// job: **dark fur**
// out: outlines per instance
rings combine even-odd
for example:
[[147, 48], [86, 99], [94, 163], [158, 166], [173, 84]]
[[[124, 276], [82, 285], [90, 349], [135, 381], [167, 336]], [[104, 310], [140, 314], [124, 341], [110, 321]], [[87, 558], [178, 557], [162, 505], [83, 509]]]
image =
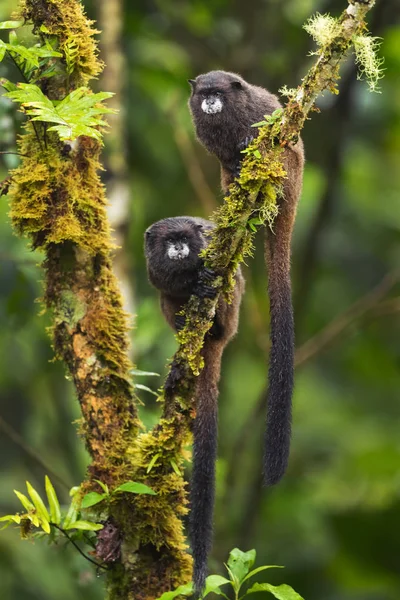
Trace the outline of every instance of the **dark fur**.
[[[273, 485], [281, 479], [287, 467], [290, 446], [291, 428], [291, 411], [294, 375], [294, 326], [291, 293], [290, 264], [291, 240], [298, 200], [301, 192], [304, 161], [303, 141], [299, 140], [298, 144], [287, 147], [284, 154], [284, 164], [288, 175], [284, 187], [284, 197], [280, 204], [279, 214], [274, 223], [274, 232], [268, 231], [265, 247], [265, 256], [269, 271], [270, 327], [271, 349], [270, 358], [267, 421], [264, 461], [264, 480], [266, 485]], [[277, 97], [260, 87], [249, 84], [238, 75], [221, 71], [213, 71], [191, 80], [192, 91], [189, 104], [199, 141], [212, 153], [216, 155], [221, 164], [221, 183], [225, 193], [234, 179], [243, 156], [240, 152], [247, 141], [257, 134], [257, 129], [250, 126], [262, 120], [265, 114], [270, 114], [281, 106]], [[218, 97], [223, 103], [223, 110], [215, 114], [206, 114], [201, 107], [203, 100], [209, 95]]]
[[[193, 428], [193, 468], [190, 491], [191, 501], [190, 523], [194, 566], [193, 580], [196, 594], [200, 595], [204, 588], [207, 571], [207, 558], [212, 546], [213, 514], [215, 491], [215, 463], [217, 455], [218, 384], [220, 376], [222, 354], [226, 345], [237, 332], [240, 302], [244, 287], [244, 281], [239, 269], [236, 276], [236, 283], [231, 304], [227, 303], [222, 296], [219, 298], [212, 328], [206, 336], [202, 352], [205, 366], [196, 381], [195, 396], [196, 415]], [[176, 313], [179, 312], [192, 294], [210, 295], [209, 279], [211, 274], [204, 269], [203, 260], [197, 255], [207, 244], [207, 233], [215, 226], [210, 222], [200, 218], [186, 217], [177, 217], [162, 220], [152, 225], [145, 233], [145, 251], [150, 282], [161, 292], [161, 309], [167, 321], [173, 329], [177, 329]], [[178, 240], [186, 237], [191, 251], [187, 258], [174, 261], [167, 256], [168, 240]]]

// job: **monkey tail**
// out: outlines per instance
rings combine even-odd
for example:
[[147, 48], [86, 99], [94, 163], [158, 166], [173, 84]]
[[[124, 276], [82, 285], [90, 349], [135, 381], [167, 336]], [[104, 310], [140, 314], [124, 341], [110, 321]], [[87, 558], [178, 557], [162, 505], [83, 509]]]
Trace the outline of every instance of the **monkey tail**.
[[292, 397], [294, 381], [294, 325], [291, 290], [290, 269], [290, 244], [291, 230], [286, 223], [279, 220], [285, 218], [283, 213], [277, 217], [275, 234], [271, 232], [267, 233], [265, 250], [268, 269], [268, 287], [270, 302], [270, 338], [271, 342], [269, 366], [269, 381], [267, 397], [267, 420], [264, 459], [264, 483], [268, 486], [278, 483], [286, 471], [289, 456], [291, 432]]
[[195, 597], [200, 597], [204, 589], [206, 580], [208, 555], [212, 547], [213, 533], [213, 518], [215, 494], [215, 463], [217, 456], [218, 418], [218, 409], [217, 402], [221, 355], [219, 347], [213, 344], [215, 351], [208, 353], [210, 341], [207, 341], [203, 353], [205, 365], [198, 379], [196, 397], [197, 403], [193, 431], [193, 467], [191, 483], [190, 499], [191, 503], [190, 524], [192, 551], [194, 561], [193, 578]]

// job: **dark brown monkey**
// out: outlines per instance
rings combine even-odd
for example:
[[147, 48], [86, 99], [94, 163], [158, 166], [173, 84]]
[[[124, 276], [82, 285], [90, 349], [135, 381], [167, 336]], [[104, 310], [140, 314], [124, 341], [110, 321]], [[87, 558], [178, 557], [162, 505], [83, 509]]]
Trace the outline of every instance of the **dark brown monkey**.
[[[290, 145], [283, 154], [283, 160], [287, 175], [284, 186], [284, 196], [280, 202], [278, 215], [275, 221], [273, 233], [268, 231], [265, 246], [265, 257], [269, 272], [270, 324], [271, 351], [270, 356], [266, 438], [264, 460], [264, 480], [267, 485], [273, 485], [281, 479], [286, 469], [289, 455], [291, 431], [291, 410], [294, 374], [294, 326], [291, 293], [290, 266], [291, 242], [297, 204], [301, 192], [304, 161], [303, 141], [299, 140], [296, 145]], [[278, 98], [263, 88], [249, 84], [238, 75], [222, 71], [212, 71], [189, 81], [192, 89], [189, 105], [199, 141], [212, 153], [216, 155], [221, 164], [221, 182], [224, 193], [239, 173], [243, 155], [241, 151], [246, 147], [258, 130], [250, 126], [263, 120], [263, 116], [281, 107]]]
[[[213, 513], [215, 490], [215, 463], [217, 452], [218, 383], [220, 378], [221, 361], [224, 348], [237, 332], [241, 297], [244, 290], [244, 281], [239, 269], [236, 275], [236, 283], [230, 305], [221, 295], [218, 301], [213, 324], [205, 338], [202, 353], [204, 360], [204, 367], [197, 379], [194, 397], [196, 412], [193, 428], [193, 468], [190, 491], [191, 508], [190, 523], [194, 569], [193, 577], [195, 592], [198, 597], [204, 588], [207, 570], [207, 558], [212, 545]], [[200, 218], [186, 217], [165, 218], [153, 224], [145, 233], [145, 251], [149, 281], [160, 291], [161, 309], [169, 325], [176, 331], [184, 327], [184, 318], [177, 314], [193, 294], [202, 297], [215, 297], [216, 291], [211, 284], [214, 274], [204, 267], [204, 263], [198, 254], [207, 246], [207, 237], [215, 224]]]

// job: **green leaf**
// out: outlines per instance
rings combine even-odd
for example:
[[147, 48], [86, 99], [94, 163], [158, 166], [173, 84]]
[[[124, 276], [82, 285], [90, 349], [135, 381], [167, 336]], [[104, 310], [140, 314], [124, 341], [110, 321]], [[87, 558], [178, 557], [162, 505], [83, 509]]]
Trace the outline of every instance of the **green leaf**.
[[141, 370], [135, 369], [131, 369], [130, 372], [133, 376], [138, 376], [136, 377], [145, 376], [160, 376], [160, 374], [153, 372], [149, 372]]
[[0, 30], [9, 29], [15, 29], [21, 27], [24, 23], [23, 19], [18, 21], [6, 21], [0, 22]]
[[15, 55], [21, 58], [27, 63], [29, 67], [39, 67], [38, 55], [34, 52], [33, 52], [31, 48], [27, 48], [24, 46], [15, 43], [10, 40], [10, 44], [7, 44], [7, 49], [10, 54], [14, 56]]
[[45, 521], [50, 522], [50, 517], [46, 507], [42, 499], [38, 493], [28, 481], [26, 481], [26, 484], [28, 492], [36, 509], [39, 519]]
[[107, 113], [113, 113], [113, 110], [101, 105], [102, 101], [111, 97], [113, 93], [101, 92], [93, 95], [88, 88], [82, 87], [73, 91], [60, 102], [53, 102], [45, 96], [39, 87], [33, 84], [19, 83], [16, 90], [6, 93], [5, 96], [16, 102], [21, 104], [32, 121], [42, 121], [56, 124], [48, 128], [48, 131], [56, 131], [61, 140], [73, 140], [82, 135], [94, 138], [100, 141], [102, 136], [98, 128], [108, 124], [98, 116]]
[[97, 531], [102, 529], [104, 525], [85, 520], [79, 520], [72, 523], [68, 526], [64, 525], [64, 529], [69, 530], [74, 529], [90, 531]]
[[[63, 528], [70, 528], [73, 523], [76, 522], [77, 517], [80, 506], [81, 500], [80, 494], [76, 492], [81, 488], [78, 489], [74, 494], [66, 516], [63, 522]], [[73, 487], [69, 494], [71, 495], [71, 492], [74, 488]]]
[[263, 121], [261, 121], [257, 123], [251, 125], [251, 127], [258, 127], [263, 126], [268, 124], [269, 123], [265, 120]]
[[35, 509], [35, 507], [25, 495], [21, 493], [16, 490], [14, 490], [14, 494], [15, 493], [25, 509], [28, 511], [34, 511]]
[[246, 595], [257, 592], [261, 592], [265, 591], [270, 592], [273, 596], [279, 600], [305, 600], [298, 593], [294, 591], [292, 587], [284, 584], [279, 586], [274, 586], [270, 584], [264, 583], [256, 583], [247, 591]]
[[[0, 529], [0, 531], [4, 530], [5, 529], [11, 525], [14, 522], [18, 524], [19, 524], [21, 519], [19, 516], [20, 515], [7, 515], [0, 518], [0, 522], [5, 522], [5, 526], [4, 524]], [[16, 516], [19, 520], [19, 521], [16, 520]]]
[[156, 495], [156, 492], [149, 487], [144, 484], [131, 481], [129, 481], [122, 484], [115, 489], [114, 492], [118, 492], [119, 491], [123, 492], [127, 492], [139, 494], [145, 494]]
[[59, 525], [61, 522], [61, 510], [58, 498], [54, 488], [48, 476], [46, 474], [45, 479], [45, 486], [47, 498], [48, 498], [50, 513], [51, 522]]
[[179, 469], [178, 465], [176, 463], [173, 459], [170, 459], [170, 463], [175, 473], [179, 476], [183, 475], [182, 474]]
[[134, 388], [141, 389], [141, 390], [146, 391], [152, 394], [157, 397], [158, 397], [158, 393], [153, 390], [150, 388], [141, 384], [134, 384]]
[[172, 600], [178, 596], [182, 595], [183, 596], [191, 596], [193, 593], [193, 585], [194, 584], [190, 583], [188, 584], [182, 585], [175, 589], [175, 590], [163, 593], [162, 596], [157, 599], [158, 600]]
[[243, 552], [237, 548], [234, 548], [230, 553], [227, 565], [232, 573], [236, 580], [241, 583], [249, 572], [256, 559], [256, 552], [254, 549], [247, 552]]
[[40, 521], [37, 514], [28, 514], [23, 517], [31, 521], [34, 526], [36, 527], [40, 527]]
[[152, 469], [160, 455], [160, 453], [156, 453], [158, 454], [154, 455], [149, 464], [147, 468], [146, 473], [149, 473]]
[[40, 27], [40, 31], [44, 33], [50, 33], [49, 29], [43, 24]]
[[284, 568], [283, 566], [273, 565], [267, 565], [265, 566], [261, 566], [249, 572], [243, 580], [243, 582], [249, 579], [249, 578], [262, 571], [265, 570], [273, 568]]
[[43, 530], [46, 534], [50, 534], [51, 530], [50, 524], [49, 521], [43, 518], [39, 518], [40, 526], [41, 526]]
[[214, 593], [220, 596], [222, 593], [219, 587], [226, 584], [231, 584], [230, 580], [229, 580], [224, 577], [217, 575], [209, 575], [206, 580], [206, 584], [203, 596], [204, 597], [210, 593]]
[[0, 62], [2, 61], [6, 53], [7, 47], [5, 43], [1, 40], [0, 41]]
[[16, 32], [14, 31], [10, 31], [9, 36], [9, 44], [12, 46], [17, 45], [17, 41], [18, 41]]
[[91, 507], [99, 503], [107, 497], [107, 494], [100, 494], [96, 492], [89, 492], [84, 496], [82, 501], [81, 506], [82, 509]]
[[256, 158], [261, 159], [261, 154], [259, 150], [254, 150], [254, 152], [253, 153]]
[[[17, 85], [4, 78], [0, 78], [0, 85], [6, 89], [8, 91], [12, 91], [16, 89], [17, 89]], [[1, 51], [1, 40], [0, 42], [0, 53]]]
[[93, 480], [98, 483], [103, 490], [105, 494], [109, 495], [109, 489], [107, 485], [107, 484], [104, 483], [97, 479]]

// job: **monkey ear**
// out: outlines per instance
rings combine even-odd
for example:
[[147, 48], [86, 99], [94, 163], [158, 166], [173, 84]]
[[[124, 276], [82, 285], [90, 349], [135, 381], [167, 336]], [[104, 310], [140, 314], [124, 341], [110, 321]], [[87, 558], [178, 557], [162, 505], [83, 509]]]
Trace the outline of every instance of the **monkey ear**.
[[240, 81], [236, 80], [237, 81], [232, 81], [231, 83], [231, 87], [235, 89], [242, 89], [242, 83]]
[[188, 83], [190, 84], [192, 88], [194, 88], [196, 83], [196, 80], [192, 79], [188, 79]]

